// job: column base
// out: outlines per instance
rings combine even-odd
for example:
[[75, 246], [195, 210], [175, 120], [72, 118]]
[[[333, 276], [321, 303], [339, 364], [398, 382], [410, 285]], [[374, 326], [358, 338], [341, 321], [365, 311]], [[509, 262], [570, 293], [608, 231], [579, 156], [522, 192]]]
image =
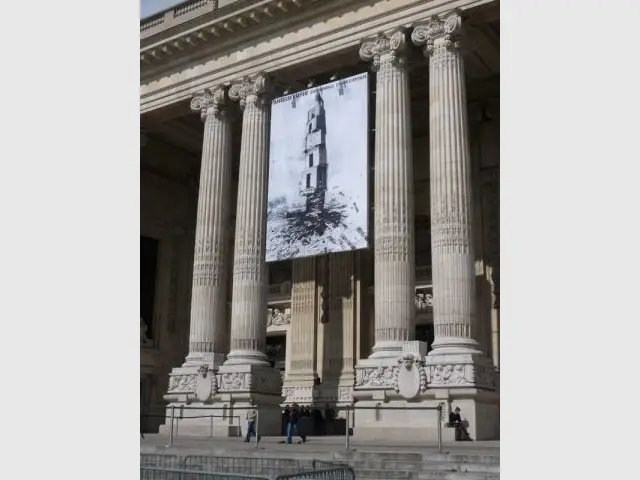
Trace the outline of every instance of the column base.
[[396, 342], [389, 341], [387, 342], [382, 342], [376, 343], [372, 349], [372, 354], [368, 357], [371, 359], [378, 359], [391, 358], [396, 359], [402, 354], [403, 346], [403, 342], [400, 341]]
[[[451, 409], [460, 408], [462, 419], [468, 422], [467, 430], [473, 440], [500, 440], [498, 395], [473, 389], [465, 389], [464, 391], [433, 393], [420, 396], [418, 400], [409, 402], [401, 398], [388, 396], [381, 400], [370, 398], [357, 401], [354, 416], [354, 438], [383, 438], [398, 440], [437, 442], [438, 436], [437, 424], [438, 420], [438, 410], [420, 410], [419, 407], [436, 407], [444, 402], [442, 425], [442, 442], [453, 442], [455, 438], [455, 430], [448, 427], [448, 416]], [[387, 410], [380, 408], [373, 410], [358, 410], [358, 407], [377, 407], [406, 407], [406, 410]]]
[[[403, 353], [395, 358], [370, 358], [359, 361], [356, 367], [356, 380], [353, 395], [356, 405], [354, 435], [359, 436], [381, 435], [387, 438], [426, 440], [437, 440], [437, 410], [420, 410], [419, 407], [435, 407], [444, 402], [443, 425], [447, 423], [449, 412], [457, 406], [461, 408], [461, 417], [469, 422], [468, 430], [474, 440], [499, 440], [499, 395], [496, 391], [496, 374], [491, 360], [480, 354], [446, 354], [435, 350], [424, 356], [425, 346], [420, 342], [406, 342], [403, 346]], [[386, 410], [382, 408], [374, 410], [358, 409], [358, 407], [377, 407], [382, 406], [401, 407], [407, 410]], [[453, 440], [454, 429], [443, 428], [443, 441]]]
[[252, 350], [234, 350], [229, 353], [226, 360], [225, 365], [235, 365], [233, 366], [246, 365], [260, 366], [271, 367], [268, 358], [264, 353]]

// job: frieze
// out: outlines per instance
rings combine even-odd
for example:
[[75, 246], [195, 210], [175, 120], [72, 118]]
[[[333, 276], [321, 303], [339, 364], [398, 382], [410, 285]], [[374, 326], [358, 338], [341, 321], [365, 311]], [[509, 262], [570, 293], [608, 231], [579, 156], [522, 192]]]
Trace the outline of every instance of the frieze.
[[424, 311], [430, 311], [433, 307], [433, 298], [432, 289], [431, 288], [427, 289], [421, 289], [416, 291], [415, 296], [415, 304], [417, 311], [423, 312]]
[[195, 391], [197, 376], [197, 374], [188, 374], [186, 375], [171, 375], [170, 377], [168, 391], [170, 393], [194, 393]]
[[491, 389], [495, 389], [495, 372], [493, 368], [481, 365], [465, 364], [438, 364], [436, 365], [429, 365], [427, 369], [427, 382], [432, 386], [460, 386], [479, 387]]
[[287, 325], [291, 323], [291, 308], [270, 307], [268, 308], [267, 321], [267, 327], [271, 327]]
[[233, 372], [229, 373], [218, 374], [218, 383], [220, 386], [219, 390], [224, 392], [235, 391], [248, 391], [251, 387], [251, 373]]
[[316, 387], [310, 386], [288, 386], [282, 388], [282, 396], [285, 397], [285, 403], [313, 403], [318, 396], [318, 392]]
[[366, 367], [358, 368], [356, 365], [355, 378], [355, 387], [358, 389], [371, 388], [382, 389], [386, 388], [393, 389], [395, 385], [395, 371], [398, 367], [397, 366], [377, 367]]
[[282, 379], [279, 372], [273, 371], [253, 373], [243, 372], [230, 372], [219, 374], [217, 376], [218, 391], [227, 393], [230, 392], [258, 392], [279, 395], [282, 390]]

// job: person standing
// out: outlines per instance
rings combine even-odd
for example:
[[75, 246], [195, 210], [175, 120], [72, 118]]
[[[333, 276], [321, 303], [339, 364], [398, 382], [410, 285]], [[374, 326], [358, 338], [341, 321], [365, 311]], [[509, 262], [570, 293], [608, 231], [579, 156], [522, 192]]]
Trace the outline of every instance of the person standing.
[[250, 442], [251, 435], [257, 435], [257, 441], [260, 441], [261, 437], [257, 434], [256, 430], [257, 410], [254, 405], [253, 401], [250, 401], [250, 405], [246, 412], [247, 428], [247, 433], [244, 441], [245, 443]]

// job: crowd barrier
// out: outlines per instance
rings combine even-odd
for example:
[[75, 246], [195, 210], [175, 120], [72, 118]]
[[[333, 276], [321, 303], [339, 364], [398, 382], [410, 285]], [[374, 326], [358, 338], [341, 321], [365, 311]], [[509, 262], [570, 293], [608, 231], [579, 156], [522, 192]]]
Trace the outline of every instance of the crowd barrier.
[[150, 480], [233, 480], [237, 479], [280, 480], [290, 479], [295, 480], [355, 480], [355, 475], [352, 468], [344, 464], [314, 460], [297, 460], [291, 459], [224, 457], [160, 455], [142, 454], [140, 462], [141, 479]]

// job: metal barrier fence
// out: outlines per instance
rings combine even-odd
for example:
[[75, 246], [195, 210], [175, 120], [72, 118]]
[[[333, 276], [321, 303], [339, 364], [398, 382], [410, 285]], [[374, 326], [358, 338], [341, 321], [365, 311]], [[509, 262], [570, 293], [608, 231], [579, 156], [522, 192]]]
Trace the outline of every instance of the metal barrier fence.
[[145, 467], [140, 466], [140, 479], [143, 480], [234, 480], [241, 479], [264, 480], [271, 480], [269, 477], [217, 472], [190, 471], [186, 470]]
[[[350, 450], [350, 438], [354, 423], [354, 419], [353, 414], [359, 410], [368, 410], [379, 411], [386, 410], [407, 411], [405, 410], [417, 411], [434, 410], [438, 412], [436, 421], [437, 433], [437, 445], [438, 453], [442, 453], [443, 449], [442, 442], [443, 405], [442, 403], [434, 407], [417, 406], [412, 408], [387, 406], [381, 404], [376, 406], [353, 406], [349, 405], [336, 407], [336, 411], [345, 410], [345, 450]], [[175, 417], [176, 407], [172, 405], [170, 408], [170, 419], [169, 438], [167, 447], [173, 446], [174, 437], [174, 424], [176, 432], [178, 423], [180, 417]], [[260, 437], [259, 430], [260, 406], [255, 406], [257, 414], [255, 425], [255, 430], [254, 445], [257, 449]], [[211, 431], [210, 436], [213, 437], [213, 418], [223, 416], [217, 415], [202, 415], [198, 416], [191, 416], [182, 418], [211, 418]], [[187, 407], [191, 410], [228, 410], [228, 407]], [[241, 429], [241, 420], [239, 416], [234, 416], [228, 415], [223, 418], [229, 418], [238, 419], [238, 436], [242, 436]], [[319, 405], [311, 404], [305, 404], [304, 407], [316, 407]]]
[[141, 479], [160, 480], [223, 480], [241, 478], [272, 480], [288, 479], [347, 480], [355, 480], [353, 469], [347, 465], [317, 460], [296, 460], [290, 459], [194, 456], [156, 455], [141, 454], [140, 466], [141, 472]]

